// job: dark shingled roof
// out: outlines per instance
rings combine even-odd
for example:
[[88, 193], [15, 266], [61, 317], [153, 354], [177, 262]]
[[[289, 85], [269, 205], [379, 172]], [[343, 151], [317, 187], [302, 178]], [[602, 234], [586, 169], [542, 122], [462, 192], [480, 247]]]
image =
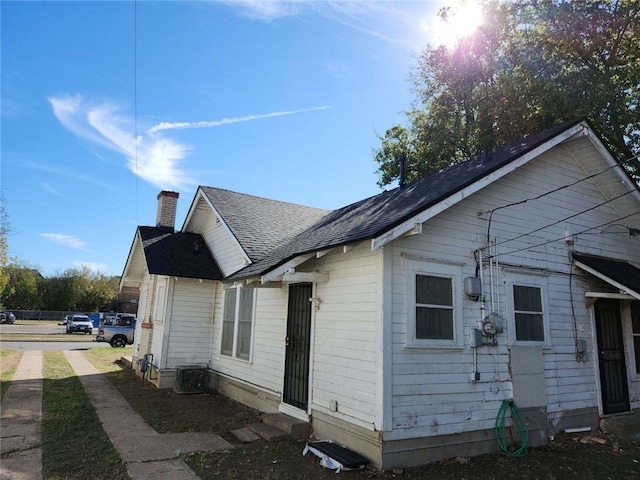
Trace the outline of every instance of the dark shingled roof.
[[626, 287], [637, 294], [640, 294], [640, 269], [624, 261], [597, 256], [573, 253], [573, 259], [600, 273], [605, 277], [612, 280], [617, 283]]
[[286, 242], [315, 223], [330, 211], [258, 197], [211, 187], [201, 186], [200, 188], [215, 208], [247, 254], [252, 261], [258, 260], [278, 246]]
[[435, 205], [560, 134], [583, 121], [579, 119], [556, 126], [543, 132], [527, 136], [518, 142], [499, 148], [494, 151], [455, 165], [425, 177], [401, 188], [394, 189], [331, 212], [286, 243], [268, 253], [262, 258], [231, 275], [229, 279], [245, 278], [263, 274], [299, 255], [377, 237], [428, 208]]
[[138, 230], [141, 238], [148, 271], [152, 274], [201, 279], [222, 280], [223, 276], [218, 266], [214, 260], [204, 240], [200, 234], [181, 232], [174, 232], [173, 228], [161, 227], [139, 226]]

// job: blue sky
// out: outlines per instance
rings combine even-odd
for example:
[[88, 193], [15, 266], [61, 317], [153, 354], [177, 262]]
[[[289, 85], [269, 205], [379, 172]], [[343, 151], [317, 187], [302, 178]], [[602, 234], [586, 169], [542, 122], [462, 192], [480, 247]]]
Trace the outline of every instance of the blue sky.
[[198, 185], [211, 186], [321, 208], [336, 209], [380, 192], [372, 149], [380, 145], [377, 136], [396, 123], [402, 123], [414, 97], [409, 79], [417, 55], [428, 42], [436, 41], [436, 14], [445, 1], [397, 2], [393, 1], [299, 2], [237, 1], [175, 2], [138, 0], [106, 2], [46, 1], [1, 2], [1, 193], [10, 224], [9, 253], [48, 276], [85, 265], [109, 275], [121, 275], [137, 225], [155, 225], [156, 195], [164, 189], [180, 192], [176, 225], [180, 229]]

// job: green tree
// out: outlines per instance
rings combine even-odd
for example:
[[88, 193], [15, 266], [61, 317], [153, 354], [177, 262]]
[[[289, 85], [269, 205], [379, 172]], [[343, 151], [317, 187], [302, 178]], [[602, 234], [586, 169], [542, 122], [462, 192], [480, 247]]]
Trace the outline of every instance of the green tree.
[[110, 309], [114, 301], [118, 298], [119, 288], [119, 276], [108, 276], [100, 272], [95, 272], [87, 267], [78, 269], [68, 269], [61, 273], [42, 281], [41, 291], [43, 308], [50, 310], [79, 311], [91, 312]]
[[11, 309], [22, 309], [33, 310], [41, 308], [41, 299], [40, 295], [39, 282], [42, 278], [37, 270], [16, 264], [11, 264], [6, 267], [6, 272], [9, 276], [9, 287], [6, 291], [7, 295], [2, 297], [2, 301], [5, 307]]
[[78, 299], [78, 305], [80, 310], [87, 311], [100, 311], [109, 309], [113, 301], [118, 297], [119, 289], [119, 277], [107, 276], [100, 272], [94, 272], [85, 267], [79, 273], [81, 289], [81, 293]]
[[7, 237], [9, 230], [8, 216], [4, 204], [4, 200], [0, 197], [0, 307], [3, 307], [3, 300], [6, 295], [10, 293], [9, 280], [9, 276], [6, 270], [8, 262], [8, 242]]
[[[417, 67], [412, 77], [417, 98], [407, 116], [408, 126], [394, 125], [380, 137], [381, 147], [374, 149], [374, 159], [379, 165], [379, 186], [388, 185], [399, 177], [398, 156], [403, 153], [406, 159], [406, 180], [412, 180], [567, 120], [585, 117], [590, 119], [616, 158], [624, 163], [635, 178], [640, 178], [640, 161], [634, 158], [640, 151], [640, 3], [636, 0], [587, 0], [578, 2], [565, 0], [534, 0], [502, 1], [488, 0], [483, 3], [485, 22], [473, 35], [461, 38], [453, 48], [442, 46], [427, 46], [418, 59]], [[442, 21], [448, 21], [448, 9], [440, 11]]]

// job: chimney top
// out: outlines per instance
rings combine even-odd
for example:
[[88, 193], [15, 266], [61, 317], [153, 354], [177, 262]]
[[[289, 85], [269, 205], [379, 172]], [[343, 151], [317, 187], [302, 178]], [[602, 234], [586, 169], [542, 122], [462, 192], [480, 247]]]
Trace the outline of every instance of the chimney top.
[[158, 204], [156, 222], [156, 226], [161, 227], [168, 227], [175, 230], [175, 222], [177, 202], [180, 193], [169, 191], [162, 191], [157, 195]]

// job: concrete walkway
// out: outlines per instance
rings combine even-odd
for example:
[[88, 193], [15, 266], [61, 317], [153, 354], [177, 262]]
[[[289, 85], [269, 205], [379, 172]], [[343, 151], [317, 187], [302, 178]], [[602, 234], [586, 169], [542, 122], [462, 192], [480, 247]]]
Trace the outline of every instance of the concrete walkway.
[[2, 403], [2, 411], [0, 417], [0, 450], [3, 456], [0, 465], [0, 480], [42, 480], [42, 472], [41, 425], [42, 415], [42, 392], [43, 388], [42, 375], [43, 356], [41, 351], [25, 351], [15, 373], [11, 384], [4, 396]]
[[[199, 478], [189, 467], [177, 458], [180, 453], [199, 451], [230, 449], [234, 447], [217, 435], [204, 433], [159, 434], [144, 422], [108, 380], [78, 351], [64, 351], [65, 356], [81, 382], [101, 421], [104, 429], [124, 462], [132, 480], [154, 480], [168, 478], [175, 480], [195, 480]], [[40, 430], [42, 411], [42, 352], [32, 352], [26, 351], [19, 365], [10, 388], [3, 399], [2, 428], [2, 452], [19, 449], [14, 456], [3, 457], [0, 478], [4, 480], [42, 479], [42, 452], [40, 446]], [[26, 376], [35, 377], [35, 380], [16, 382]], [[11, 422], [18, 414], [24, 420], [20, 423]], [[25, 402], [27, 394], [37, 397]], [[5, 449], [5, 431], [8, 443]], [[17, 386], [17, 392], [11, 392]], [[11, 442], [16, 446], [11, 449]]]

